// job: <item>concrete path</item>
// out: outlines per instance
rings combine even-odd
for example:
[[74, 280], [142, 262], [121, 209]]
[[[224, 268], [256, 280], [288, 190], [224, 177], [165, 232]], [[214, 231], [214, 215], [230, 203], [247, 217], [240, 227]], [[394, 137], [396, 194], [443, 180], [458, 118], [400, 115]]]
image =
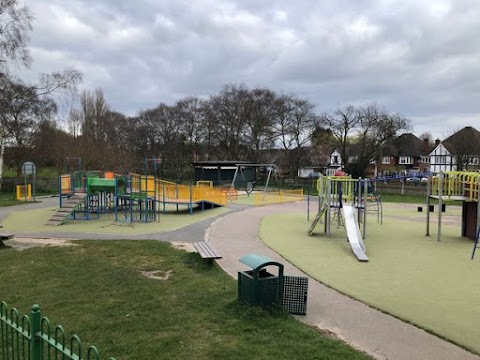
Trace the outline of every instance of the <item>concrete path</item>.
[[[462, 359], [480, 360], [478, 356], [472, 354], [459, 347], [430, 334], [414, 326], [410, 325], [339, 293], [310, 278], [309, 285], [306, 316], [296, 316], [300, 321], [335, 334], [339, 338], [356, 348], [365, 352], [377, 359], [400, 360], [458, 360]], [[258, 207], [232, 213], [215, 220], [205, 234], [206, 240], [224, 257], [217, 263], [228, 273], [236, 279], [238, 270], [250, 270], [237, 260], [242, 256], [249, 253], [256, 253], [264, 255], [285, 265], [285, 274], [297, 276], [308, 276], [263, 244], [258, 237], [258, 229], [261, 218], [266, 215], [282, 213], [305, 212], [305, 203], [299, 202], [289, 204]]]

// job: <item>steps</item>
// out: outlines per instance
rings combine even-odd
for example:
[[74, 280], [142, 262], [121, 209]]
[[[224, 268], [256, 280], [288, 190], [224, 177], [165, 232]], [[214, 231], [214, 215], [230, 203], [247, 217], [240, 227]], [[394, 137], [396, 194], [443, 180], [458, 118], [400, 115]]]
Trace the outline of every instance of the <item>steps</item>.
[[75, 210], [79, 208], [84, 199], [88, 195], [85, 193], [77, 193], [72, 196], [64, 203], [62, 207], [58, 209], [56, 213], [45, 223], [45, 225], [58, 226], [62, 224]]

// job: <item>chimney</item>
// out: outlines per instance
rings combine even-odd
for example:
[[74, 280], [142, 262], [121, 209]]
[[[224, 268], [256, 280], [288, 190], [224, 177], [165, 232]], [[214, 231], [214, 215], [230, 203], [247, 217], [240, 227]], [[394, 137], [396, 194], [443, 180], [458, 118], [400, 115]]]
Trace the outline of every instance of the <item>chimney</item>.
[[437, 138], [435, 141], [435, 144], [436, 146], [440, 144], [441, 140], [440, 142], [440, 139]]
[[423, 141], [422, 151], [426, 152], [428, 151], [430, 147], [429, 140], [428, 138], [424, 138]]

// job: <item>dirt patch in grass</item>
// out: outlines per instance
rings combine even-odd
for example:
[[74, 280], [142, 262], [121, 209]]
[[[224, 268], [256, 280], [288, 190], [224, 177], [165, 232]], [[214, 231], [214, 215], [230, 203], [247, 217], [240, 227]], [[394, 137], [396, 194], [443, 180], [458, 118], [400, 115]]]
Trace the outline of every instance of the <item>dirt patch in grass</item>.
[[35, 247], [52, 246], [75, 246], [71, 239], [61, 238], [34, 237], [16, 237], [5, 242], [5, 245], [20, 251], [26, 249]]
[[161, 270], [155, 270], [153, 271], [141, 271], [142, 275], [148, 278], [156, 280], [168, 280], [170, 276], [171, 276], [173, 271], [171, 270], [165, 270], [167, 271]]
[[188, 242], [184, 242], [172, 241], [171, 243], [173, 247], [177, 249], [182, 250], [189, 252], [196, 252], [195, 247], [194, 249], [193, 243]]

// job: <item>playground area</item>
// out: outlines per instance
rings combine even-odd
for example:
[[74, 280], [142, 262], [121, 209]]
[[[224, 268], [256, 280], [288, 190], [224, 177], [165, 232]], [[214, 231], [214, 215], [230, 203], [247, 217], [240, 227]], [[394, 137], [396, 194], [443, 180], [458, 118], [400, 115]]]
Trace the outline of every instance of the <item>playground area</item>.
[[[324, 284], [380, 310], [434, 333], [476, 353], [480, 353], [479, 336], [480, 309], [475, 305], [480, 297], [480, 260], [472, 255], [478, 240], [478, 230], [468, 228], [476, 225], [475, 219], [478, 202], [478, 174], [452, 173], [443, 174], [438, 178], [430, 179], [429, 198], [426, 203], [412, 204], [382, 203], [381, 221], [378, 212], [360, 211], [352, 223], [358, 230], [355, 235], [349, 233], [348, 220], [332, 200], [335, 196], [353, 209], [355, 200], [346, 198], [351, 193], [346, 185], [342, 187], [343, 195], [338, 196], [339, 183], [350, 186], [353, 182], [337, 179], [328, 185], [332, 192], [320, 196], [316, 225], [312, 228], [312, 221], [306, 221], [306, 214], [267, 215], [261, 222], [260, 237], [266, 245], [303, 271]], [[360, 240], [363, 245], [360, 249], [367, 258], [367, 262], [356, 253], [354, 247]], [[358, 202], [355, 209], [363, 210], [362, 203]]]
[[[264, 167], [258, 164], [233, 164], [233, 166], [218, 166], [211, 172], [211, 165], [197, 171], [194, 183], [186, 184], [167, 181], [156, 176], [148, 174], [148, 159], [145, 159], [145, 175], [133, 173], [122, 174], [108, 171], [77, 171], [59, 176], [58, 183], [58, 208], [46, 218], [39, 214], [32, 218], [42, 218], [46, 226], [55, 227], [82, 220], [95, 220], [104, 228], [109, 225], [133, 226], [137, 223], [151, 223], [160, 222], [160, 215], [165, 216], [174, 212], [178, 215], [187, 212], [192, 216], [194, 212], [215, 209], [236, 202], [240, 204], [258, 206], [275, 203], [284, 203], [303, 199], [303, 190], [274, 189], [269, 186], [270, 175], [273, 171], [275, 164], [267, 164], [270, 170], [263, 190], [254, 190], [258, 168]], [[32, 200], [31, 184], [17, 186], [17, 200]]]
[[[151, 216], [145, 221], [132, 221], [132, 215], [129, 208], [116, 211], [107, 207], [99, 213], [95, 210], [85, 213], [86, 197], [82, 197], [83, 202], [76, 207], [77, 213], [68, 206], [60, 227], [49, 225], [50, 219], [64, 208], [58, 206], [59, 197], [51, 197], [38, 199], [46, 205], [41, 207], [41, 203], [34, 207], [21, 205], [17, 207], [15, 211], [7, 211], [8, 215], [2, 221], [3, 232], [15, 234], [19, 237], [23, 234], [30, 236], [50, 236], [54, 237], [63, 236], [77, 238], [93, 238], [97, 236], [112, 238], [139, 236], [146, 238], [154, 238], [159, 234], [167, 233], [173, 231], [226, 214], [232, 210], [231, 206], [238, 206], [242, 208], [270, 204], [279, 204], [303, 200], [303, 192], [286, 190], [278, 192], [270, 192], [256, 191], [250, 194], [240, 191], [228, 191], [235, 196], [226, 196], [227, 201], [226, 206], [215, 206], [203, 207], [198, 205], [192, 206], [188, 203], [174, 202], [166, 203], [160, 202], [156, 203], [155, 219]], [[191, 189], [195, 191], [196, 187], [175, 184], [170, 186], [173, 194], [182, 194], [175, 190], [182, 187], [188, 193]], [[199, 185], [200, 190], [205, 190], [207, 194], [213, 190], [203, 185]], [[67, 204], [69, 198], [65, 197], [62, 201]]]
[[[408, 204], [378, 203], [368, 191], [368, 184], [361, 189], [366, 211], [360, 211], [355, 219], [360, 238], [365, 230], [363, 241], [368, 262], [360, 261], [353, 253], [339, 208], [331, 206], [327, 213], [323, 210], [325, 203], [311, 201], [307, 218], [307, 201], [291, 203], [292, 213], [273, 216], [267, 211], [259, 229], [260, 237], [266, 245], [313, 278], [349, 296], [436, 334], [476, 353], [480, 353], [480, 348], [478, 344], [480, 312], [475, 305], [480, 295], [479, 258], [470, 259], [475, 240], [463, 235], [474, 219], [471, 211], [476, 207], [478, 196], [478, 177], [467, 177], [451, 173], [440, 180], [431, 179], [429, 191], [432, 199], [426, 203]], [[143, 233], [145, 238], [159, 232], [178, 229], [211, 216], [220, 216], [231, 210], [226, 206], [204, 211], [198, 208], [191, 216], [187, 206], [183, 211], [176, 212], [176, 204], [167, 204], [171, 211], [164, 215], [160, 212], [160, 221], [151, 222], [132, 227], [123, 225], [115, 226], [114, 214], [102, 216], [94, 221], [70, 221], [59, 227], [45, 226], [43, 221], [54, 208], [28, 210], [11, 213], [4, 221], [4, 230], [36, 233], [47, 232], [68, 232], [71, 228], [77, 235], [84, 233], [111, 235], [115, 238], [134, 236]], [[345, 206], [354, 203], [351, 194], [358, 196], [360, 187], [343, 187], [340, 193], [338, 185], [330, 195], [341, 195]], [[255, 192], [248, 195], [240, 194], [233, 204], [255, 205]], [[318, 210], [321, 215], [312, 231], [312, 222]], [[362, 201], [357, 200], [357, 211], [362, 205]], [[326, 218], [329, 222], [328, 234], [326, 234]], [[25, 218], [32, 219], [25, 225]], [[429, 206], [433, 207], [434, 212], [430, 213]]]

